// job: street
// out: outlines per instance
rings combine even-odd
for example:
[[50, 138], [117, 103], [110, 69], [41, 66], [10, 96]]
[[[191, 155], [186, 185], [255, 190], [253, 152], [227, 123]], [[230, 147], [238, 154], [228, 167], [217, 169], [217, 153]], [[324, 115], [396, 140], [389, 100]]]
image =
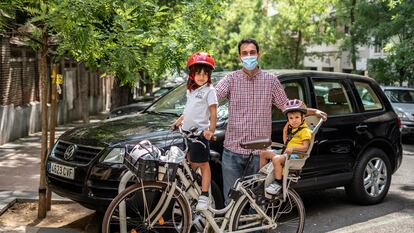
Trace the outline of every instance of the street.
[[384, 201], [378, 205], [368, 206], [362, 206], [352, 203], [347, 197], [343, 188], [312, 193], [303, 195], [307, 215], [306, 220], [305, 232], [310, 233], [324, 232], [345, 233], [353, 232], [358, 233], [399, 232], [403, 233], [414, 232], [414, 177], [412, 173], [414, 166], [414, 140], [403, 145], [404, 153], [402, 165], [392, 177], [392, 183], [388, 194]]
[[[388, 194], [384, 201], [378, 205], [368, 206], [362, 206], [352, 203], [345, 194], [343, 188], [334, 189], [302, 195], [305, 204], [306, 212], [306, 220], [305, 233], [320, 233], [324, 232], [343, 233], [355, 232], [356, 233], [401, 232], [403, 233], [414, 232], [414, 176], [411, 174], [414, 166], [414, 140], [403, 145], [404, 151], [404, 155], [402, 165], [392, 177], [392, 183]], [[36, 189], [38, 184], [37, 165], [29, 170], [24, 169], [16, 169], [16, 167], [22, 167], [26, 168], [32, 163], [38, 164], [38, 160], [37, 156], [39, 148], [38, 144], [39, 138], [38, 134], [34, 136], [20, 139], [20, 142], [6, 144], [1, 149], [1, 154], [4, 158], [0, 162], [1, 169], [0, 176], [0, 183], [3, 190], [15, 190], [10, 194], [17, 194], [29, 197], [36, 197]], [[89, 225], [99, 226], [100, 224], [95, 217]], [[59, 134], [68, 129], [67, 127], [59, 127]], [[37, 152], [31, 154], [27, 152], [28, 148]], [[26, 170], [26, 175], [21, 175], [21, 173]]]

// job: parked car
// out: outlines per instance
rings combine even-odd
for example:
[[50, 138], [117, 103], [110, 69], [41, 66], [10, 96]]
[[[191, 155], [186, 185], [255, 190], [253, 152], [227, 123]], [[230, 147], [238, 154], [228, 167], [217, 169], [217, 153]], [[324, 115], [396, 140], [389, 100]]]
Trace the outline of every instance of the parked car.
[[164, 86], [153, 92], [152, 95], [148, 93], [145, 95], [140, 97], [134, 101], [134, 103], [123, 106], [121, 106], [110, 111], [108, 118], [118, 117], [119, 116], [135, 114], [142, 111], [150, 105], [159, 98], [175, 87], [176, 86]]
[[[372, 204], [381, 202], [387, 194], [393, 174], [401, 164], [402, 156], [400, 121], [382, 90], [373, 79], [356, 75], [328, 72], [300, 71], [282, 71], [270, 70], [279, 78], [289, 98], [300, 98], [309, 106], [320, 109], [328, 113], [328, 119], [319, 130], [311, 155], [303, 169], [300, 181], [293, 186], [299, 192], [345, 186], [346, 192], [352, 200], [364, 204]], [[126, 170], [122, 163], [125, 144], [138, 142], [146, 138], [163, 149], [171, 145], [180, 145], [183, 141], [177, 139], [177, 135], [168, 130], [168, 126], [182, 113], [186, 101], [185, 96], [186, 86], [183, 84], [162, 97], [143, 112], [136, 115], [112, 119], [76, 128], [66, 132], [58, 139], [47, 159], [47, 181], [50, 188], [59, 195], [69, 198], [95, 210], [104, 210], [108, 204], [116, 195], [120, 177]], [[220, 161], [227, 121], [227, 105], [225, 101], [220, 103], [218, 110], [217, 140], [211, 143], [211, 149], [215, 152], [211, 164], [213, 180], [221, 187], [222, 177]], [[282, 142], [282, 129], [286, 121], [280, 110], [273, 108], [272, 141]], [[215, 82], [227, 74], [226, 72], [213, 73]]]
[[403, 136], [408, 138], [410, 136], [414, 135], [414, 88], [404, 87], [395, 87], [387, 86], [382, 88], [384, 92], [390, 101], [393, 107], [397, 114], [400, 118], [402, 123], [402, 129], [401, 131]]

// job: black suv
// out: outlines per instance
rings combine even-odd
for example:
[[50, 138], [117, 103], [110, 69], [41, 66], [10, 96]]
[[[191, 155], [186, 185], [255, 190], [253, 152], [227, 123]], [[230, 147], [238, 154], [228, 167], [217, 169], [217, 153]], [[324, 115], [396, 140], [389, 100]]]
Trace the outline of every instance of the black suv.
[[[400, 166], [402, 159], [402, 151], [400, 127], [400, 121], [380, 87], [373, 79], [362, 76], [328, 72], [296, 71], [280, 71], [268, 70], [277, 75], [290, 99], [296, 98], [305, 101], [307, 106], [320, 109], [328, 113], [328, 120], [323, 124], [316, 137], [312, 152], [302, 172], [300, 182], [294, 186], [297, 191], [317, 190], [343, 186], [350, 198], [361, 204], [372, 204], [381, 202], [388, 192], [392, 175]], [[52, 190], [58, 194], [76, 201], [92, 209], [103, 210], [116, 195], [120, 177], [126, 170], [122, 163], [125, 144], [137, 142], [146, 139], [162, 148], [182, 143], [168, 128], [175, 118], [181, 114], [185, 104], [185, 84], [174, 89], [154, 103], [142, 113], [108, 120], [73, 129], [63, 134], [56, 143], [47, 160], [47, 181]], [[222, 153], [224, 136], [227, 122], [227, 102], [221, 102], [218, 110], [217, 141], [212, 143], [211, 148], [217, 156]], [[282, 142], [282, 128], [287, 120], [276, 107], [273, 112], [272, 140]], [[222, 184], [222, 178], [219, 155], [211, 160], [213, 179], [220, 187]], [[212, 74], [216, 82], [228, 73], [223, 72]]]

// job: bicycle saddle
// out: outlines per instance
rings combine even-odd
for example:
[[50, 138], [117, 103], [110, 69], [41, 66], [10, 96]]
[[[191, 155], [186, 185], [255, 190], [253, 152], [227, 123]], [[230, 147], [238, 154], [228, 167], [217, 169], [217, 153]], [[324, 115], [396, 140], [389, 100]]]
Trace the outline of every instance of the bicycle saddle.
[[264, 149], [269, 147], [272, 143], [271, 139], [266, 137], [258, 137], [250, 141], [240, 143], [240, 146], [245, 149]]

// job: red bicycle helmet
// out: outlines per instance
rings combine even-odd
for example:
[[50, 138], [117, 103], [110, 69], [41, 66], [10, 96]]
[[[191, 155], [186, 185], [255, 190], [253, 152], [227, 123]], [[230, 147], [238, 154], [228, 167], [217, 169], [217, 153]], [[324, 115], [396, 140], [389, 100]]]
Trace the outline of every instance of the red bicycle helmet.
[[284, 109], [283, 114], [287, 115], [287, 113], [292, 112], [300, 112], [304, 114], [308, 113], [307, 112], [307, 108], [305, 104], [300, 100], [296, 99], [291, 99], [293, 100], [289, 100], [284, 106]]
[[187, 62], [187, 68], [191, 67], [192, 65], [199, 64], [204, 64], [209, 66], [213, 69], [215, 69], [215, 62], [213, 58], [209, 53], [205, 52], [196, 52], [190, 56]]

